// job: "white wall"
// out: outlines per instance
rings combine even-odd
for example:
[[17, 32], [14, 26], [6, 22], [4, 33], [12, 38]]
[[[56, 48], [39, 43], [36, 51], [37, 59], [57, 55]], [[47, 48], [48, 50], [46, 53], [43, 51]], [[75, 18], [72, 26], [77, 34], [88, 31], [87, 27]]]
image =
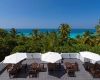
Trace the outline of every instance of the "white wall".
[[80, 57], [79, 53], [61, 53], [62, 58], [73, 58], [80, 59]]
[[70, 57], [70, 58], [74, 58], [78, 59], [79, 53], [69, 53]]
[[62, 58], [70, 58], [69, 54], [67, 53], [61, 53]]
[[28, 59], [37, 58], [41, 59], [41, 53], [27, 53]]

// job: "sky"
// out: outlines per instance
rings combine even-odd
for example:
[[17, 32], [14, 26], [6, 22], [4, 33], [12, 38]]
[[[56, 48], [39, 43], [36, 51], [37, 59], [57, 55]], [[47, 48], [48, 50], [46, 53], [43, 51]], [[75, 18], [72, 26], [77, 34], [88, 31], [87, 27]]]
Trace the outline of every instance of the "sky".
[[98, 21], [100, 17], [100, 0], [0, 0], [0, 28], [57, 28], [61, 25], [59, 24], [65, 23], [69, 24], [73, 28], [94, 28], [97, 23], [98, 25]]

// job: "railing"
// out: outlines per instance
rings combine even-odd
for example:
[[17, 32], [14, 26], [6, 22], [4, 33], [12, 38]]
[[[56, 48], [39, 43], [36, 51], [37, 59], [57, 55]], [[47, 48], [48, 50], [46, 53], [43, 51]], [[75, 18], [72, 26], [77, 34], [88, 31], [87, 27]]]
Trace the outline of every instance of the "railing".
[[80, 54], [78, 53], [61, 53], [62, 58], [66, 58], [64, 59], [69, 58], [73, 58], [80, 59]]

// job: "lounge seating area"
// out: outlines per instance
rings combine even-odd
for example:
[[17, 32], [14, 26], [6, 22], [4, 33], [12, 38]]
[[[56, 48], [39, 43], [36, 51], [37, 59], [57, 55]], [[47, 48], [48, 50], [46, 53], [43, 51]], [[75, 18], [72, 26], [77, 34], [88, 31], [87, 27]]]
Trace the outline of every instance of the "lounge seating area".
[[30, 78], [34, 76], [37, 77], [39, 73], [39, 72], [43, 71], [44, 67], [44, 65], [43, 64], [33, 63], [32, 64], [27, 66], [27, 69], [26, 67], [29, 77]]
[[8, 64], [6, 67], [7, 71], [9, 75], [9, 78], [13, 78], [14, 77], [18, 74], [22, 67], [22, 65], [18, 63], [19, 64]]
[[[41, 55], [42, 56], [40, 53], [38, 54], [35, 53], [35, 55], [28, 53], [30, 56], [27, 58], [26, 59], [24, 58], [18, 62], [18, 60], [16, 64], [16, 60], [11, 63], [8, 64], [8, 61], [6, 64], [8, 65], [4, 68], [6, 69], [0, 74], [0, 80], [9, 80], [13, 79], [22, 80], [32, 80], [30, 79], [39, 80], [100, 80], [100, 64], [96, 62], [95, 64], [93, 60], [93, 64], [88, 58], [87, 60], [82, 56], [81, 56], [77, 53], [73, 54], [75, 53], [61, 53], [61, 57], [59, 55], [57, 58], [58, 53], [55, 55], [52, 54], [52, 56], [46, 57], [52, 53], [45, 54], [47, 55], [42, 57], [47, 59], [45, 60], [46, 59], [41, 59]], [[55, 56], [57, 57], [55, 60]], [[35, 56], [36, 54], [36, 58]], [[60, 58], [62, 57], [62, 59]]]
[[93, 64], [89, 62], [85, 62], [84, 65], [85, 69], [95, 78], [100, 78], [100, 64], [97, 63]]
[[[65, 73], [69, 75], [69, 77], [75, 77], [75, 71], [76, 71], [80, 70], [78, 68], [78, 63], [76, 62], [74, 63], [67, 62], [63, 63], [62, 64], [60, 63], [48, 63], [46, 69], [48, 69], [48, 73], [52, 71], [53, 72], [55, 73], [57, 71], [61, 71], [62, 70], [61, 67], [62, 65], [64, 67], [65, 66], [64, 70], [67, 72]], [[33, 63], [29, 65], [26, 64], [25, 67], [25, 72], [28, 74], [29, 78], [38, 77], [39, 77], [39, 72], [42, 72], [44, 69], [44, 64], [38, 63]], [[13, 78], [17, 76], [22, 67], [22, 64], [20, 63], [16, 64], [8, 64], [6, 67], [7, 73], [9, 74], [9, 78]]]
[[[64, 68], [60, 68], [60, 72], [58, 68], [56, 71], [50, 71], [53, 73], [49, 74], [47, 73], [49, 73], [47, 64], [45, 62], [44, 65], [44, 70], [39, 70], [39, 72], [37, 73], [38, 72], [34, 72], [38, 74], [31, 73], [29, 74], [28, 70], [29, 71], [30, 71], [28, 67], [32, 68], [31, 69], [33, 68], [30, 67], [34, 60], [37, 61], [37, 63], [40, 64], [39, 60], [35, 59], [29, 59], [31, 60], [26, 60], [22, 62], [22, 66], [23, 65], [21, 69], [16, 76], [10, 79], [9, 76], [8, 72], [6, 71], [8, 70], [4, 70], [4, 72], [2, 72], [1, 76], [0, 74], [0, 79], [3, 80], [100, 80], [100, 78], [93, 78], [91, 74], [90, 76], [90, 72], [89, 74], [85, 69], [83, 65], [83, 62], [79, 61], [81, 60], [75, 59], [65, 59], [64, 58], [64, 63], [60, 63], [62, 64], [60, 65], [65, 68], [63, 69]], [[63, 64], [66, 62], [74, 63], [77, 62], [78, 63], [79, 71], [75, 71], [75, 76], [74, 77], [70, 77], [66, 71], [66, 69], [65, 64]], [[27, 67], [26, 65], [27, 62]]]
[[62, 69], [61, 68], [61, 64], [59, 63], [49, 63], [47, 64], [48, 68], [48, 71], [54, 71]]
[[70, 77], [75, 77], [75, 71], [79, 71], [78, 64], [77, 62], [74, 63], [66, 62], [65, 63], [66, 69], [65, 67], [66, 71]]
[[34, 77], [32, 76], [37, 76], [39, 72], [39, 65], [36, 63], [34, 63], [28, 66], [28, 72], [29, 78]]

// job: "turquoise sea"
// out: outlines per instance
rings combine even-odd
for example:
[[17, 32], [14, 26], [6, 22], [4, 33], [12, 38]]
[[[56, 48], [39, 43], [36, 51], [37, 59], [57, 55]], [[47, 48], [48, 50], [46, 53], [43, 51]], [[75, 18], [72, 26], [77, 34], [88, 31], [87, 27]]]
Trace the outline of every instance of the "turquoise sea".
[[[95, 31], [95, 29], [72, 29], [71, 32], [70, 37], [73, 38], [74, 38], [78, 35], [82, 35], [84, 32], [89, 30], [90, 31], [94, 33]], [[31, 34], [33, 29], [16, 29], [18, 34], [22, 34], [26, 36], [30, 36], [30, 34]], [[58, 29], [38, 29], [42, 32], [47, 32], [48, 31], [49, 32], [58, 31]], [[6, 29], [9, 31], [11, 29]]]

